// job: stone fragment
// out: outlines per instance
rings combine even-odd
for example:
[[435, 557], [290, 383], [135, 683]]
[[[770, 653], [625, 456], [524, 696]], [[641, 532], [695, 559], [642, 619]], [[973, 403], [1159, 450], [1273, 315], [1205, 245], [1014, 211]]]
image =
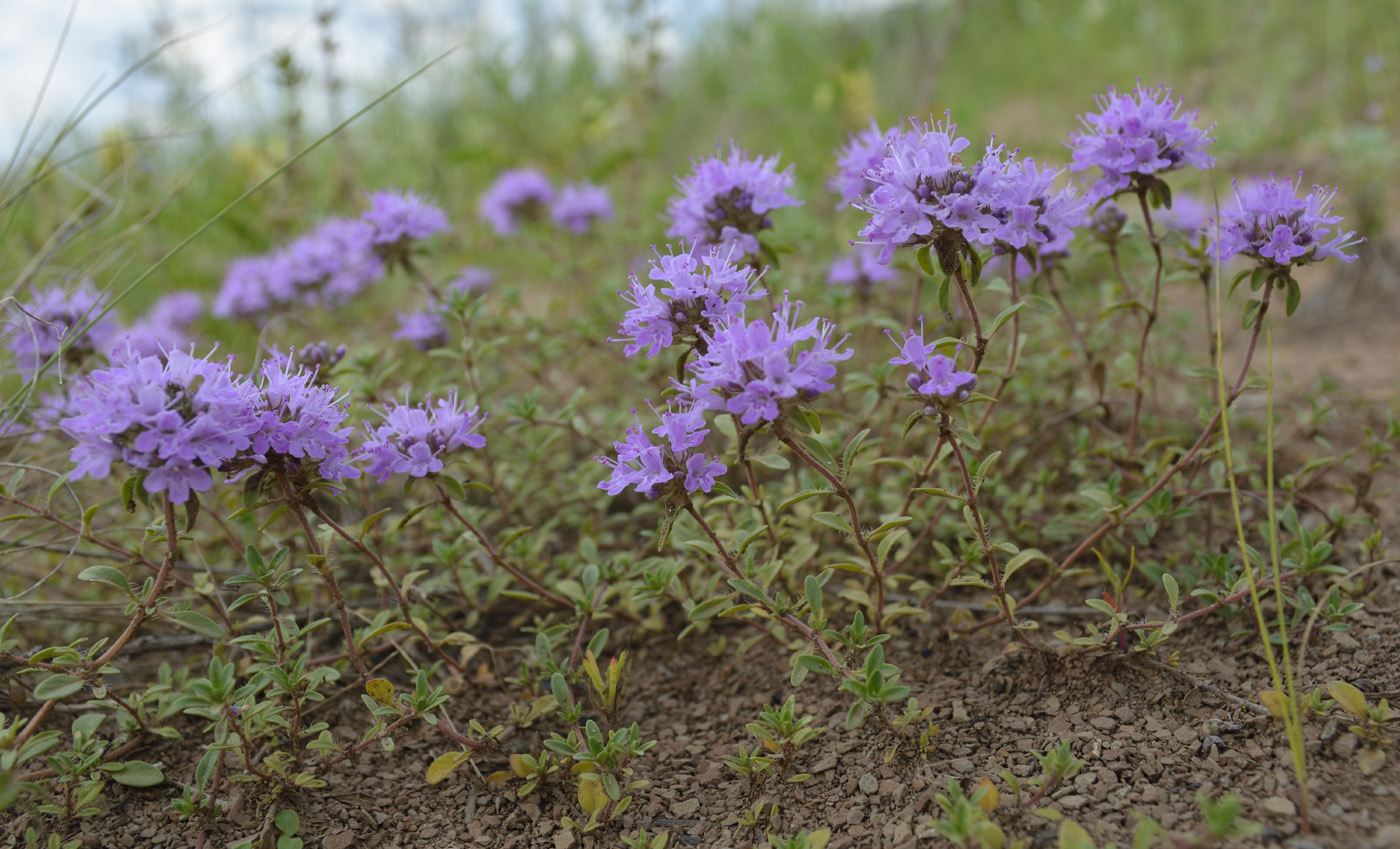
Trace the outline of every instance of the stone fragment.
[[1278, 816], [1289, 817], [1296, 816], [1297, 811], [1294, 803], [1289, 799], [1279, 796], [1271, 796], [1261, 802], [1261, 808], [1267, 812]]
[[878, 791], [879, 783], [877, 777], [872, 773], [866, 773], [861, 775], [858, 782], [858, 786], [861, 792], [868, 796], [873, 795]]
[[701, 801], [697, 798], [676, 801], [671, 805], [670, 810], [673, 817], [678, 818], [688, 818], [698, 812], [701, 806]]

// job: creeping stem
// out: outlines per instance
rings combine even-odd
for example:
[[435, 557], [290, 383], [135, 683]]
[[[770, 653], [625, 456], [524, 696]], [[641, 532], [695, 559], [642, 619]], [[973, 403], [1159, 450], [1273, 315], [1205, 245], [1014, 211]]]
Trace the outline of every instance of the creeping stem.
[[466, 528], [486, 551], [494, 564], [504, 570], [521, 583], [550, 603], [568, 610], [573, 610], [576, 605], [561, 596], [546, 589], [537, 581], [504, 558], [483, 533], [455, 507], [450, 498], [442, 488], [435, 484], [440, 501], [449, 514]]
[[1145, 189], [1139, 189], [1137, 193], [1151, 246], [1155, 257], [1155, 267], [1151, 305], [1143, 325], [1137, 353], [1133, 413], [1129, 433], [1127, 448], [1129, 455], [1133, 452], [1138, 434], [1141, 410], [1144, 397], [1144, 380], [1148, 346], [1148, 337], [1158, 317], [1161, 287], [1164, 268], [1164, 261], [1160, 243], [1154, 228]]
[[337, 523], [316, 505], [312, 503], [307, 506], [315, 515], [339, 536], [351, 544], [373, 563], [383, 577], [394, 594], [404, 620], [448, 667], [460, 675], [464, 672], [462, 666], [451, 658], [417, 623], [413, 617], [406, 599], [394, 578], [381, 558], [359, 538], [351, 534]]
[[[165, 556], [149, 591], [139, 604], [121, 635], [97, 658], [85, 664], [87, 672], [99, 672], [119, 654], [136, 634], [140, 627], [155, 611], [155, 603], [165, 588], [171, 571], [178, 556], [178, 532], [175, 519], [174, 505], [167, 496], [164, 500], [164, 521], [167, 546]], [[12, 750], [18, 750], [38, 729], [52, 711], [59, 700], [51, 699], [43, 703], [34, 715], [8, 746]]]
[[870, 583], [875, 591], [875, 609], [873, 618], [876, 628], [881, 628], [885, 603], [884, 575], [878, 559], [871, 547], [863, 530], [853, 497], [841, 477], [827, 467], [803, 448], [785, 427], [779, 427], [776, 435], [797, 457], [828, 480], [836, 494], [845, 502], [849, 513], [852, 532], [857, 545], [867, 560], [870, 571]]
[[1028, 639], [1016, 626], [1013, 608], [1009, 603], [995, 554], [986, 530], [986, 524], [978, 503], [978, 496], [959, 442], [953, 432], [951, 416], [943, 411], [940, 415], [940, 438], [950, 445], [962, 478], [965, 494], [965, 501], [992, 581], [994, 595], [1005, 620], [1019, 638], [1028, 643]]
[[[778, 620], [791, 627], [803, 636], [811, 645], [816, 647], [833, 667], [843, 678], [852, 679], [856, 677], [846, 664], [830, 647], [822, 635], [797, 616], [790, 613], [785, 613], [777, 616]], [[715, 547], [722, 570], [731, 578], [742, 578], [734, 563], [733, 558], [717, 534], [691, 502], [687, 501], [683, 508], [697, 523]], [[765, 605], [770, 611], [774, 610], [773, 602], [765, 597]]]
[[[1218, 408], [1192, 447], [1163, 473], [1139, 498], [1100, 525], [1067, 556], [1026, 596], [1018, 601], [1017, 610], [1030, 604], [1049, 588], [1060, 575], [1095, 545], [1099, 540], [1118, 527], [1162, 489], [1180, 472], [1195, 460], [1215, 432], [1224, 412], [1242, 394], [1272, 295], [1273, 283], [1265, 287], [1259, 311], [1256, 315], [1239, 373], [1233, 383], [1224, 404]], [[999, 617], [990, 617], [959, 630], [966, 633], [982, 630], [999, 622]]]
[[321, 577], [329, 593], [341, 624], [347, 648], [347, 654], [359, 675], [367, 680], [370, 675], [353, 635], [353, 630], [350, 623], [343, 594], [331, 570], [330, 565], [315, 536], [314, 532], [306, 518], [302, 505], [285, 471], [279, 468], [276, 473], [288, 509], [297, 519], [303, 531], [311, 554], [322, 559], [316, 560], [316, 570]]
[[975, 340], [974, 345], [974, 360], [971, 370], [975, 374], [978, 370], [986, 353], [987, 339], [984, 337], [979, 315], [961, 268], [961, 264], [954, 266], [952, 276], [958, 287], [960, 295], [969, 313], [973, 326]]

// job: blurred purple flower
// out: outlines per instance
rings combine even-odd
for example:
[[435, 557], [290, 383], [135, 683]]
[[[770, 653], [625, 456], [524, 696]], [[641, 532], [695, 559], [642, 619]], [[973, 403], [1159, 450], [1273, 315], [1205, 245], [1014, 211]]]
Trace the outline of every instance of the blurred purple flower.
[[497, 233], [504, 236], [516, 235], [521, 220], [539, 220], [556, 193], [547, 177], [535, 169], [515, 169], [503, 172], [481, 198], [478, 207], [479, 215], [490, 224]]
[[828, 284], [850, 287], [864, 297], [869, 295], [875, 286], [896, 279], [897, 273], [887, 266], [879, 263], [879, 249], [873, 245], [857, 244], [845, 255], [837, 258], [831, 263], [827, 279]]
[[[7, 346], [14, 355], [18, 369], [22, 372], [31, 372], [58, 352], [67, 340], [64, 360], [72, 365], [80, 363], [96, 352], [103, 351], [119, 331], [116, 322], [107, 316], [96, 318], [107, 301], [105, 293], [98, 291], [90, 280], [83, 279], [69, 291], [55, 286], [42, 292], [31, 289], [31, 298], [10, 308], [11, 314], [3, 329]], [[78, 335], [77, 330], [89, 322], [93, 322]]]
[[485, 290], [493, 284], [495, 276], [493, 272], [488, 269], [474, 266], [466, 266], [461, 269], [458, 275], [449, 285], [450, 290], [461, 292], [480, 292]]
[[440, 208], [430, 204], [413, 192], [399, 193], [380, 190], [369, 195], [369, 207], [359, 219], [371, 227], [370, 241], [379, 257], [386, 262], [405, 262], [410, 255], [413, 243], [450, 229], [446, 213]]
[[891, 137], [898, 134], [898, 127], [882, 132], [873, 117], [867, 128], [850, 134], [846, 145], [836, 150], [837, 160], [837, 173], [830, 177], [827, 184], [828, 190], [839, 195], [838, 209], [851, 205], [860, 198], [871, 194], [878, 185], [867, 177], [867, 172], [880, 166], [884, 159], [890, 143]]
[[147, 315], [139, 319], [123, 332], [115, 335], [114, 344], [117, 349], [125, 349], [138, 356], [161, 356], [173, 349], [187, 347], [190, 342], [186, 330], [204, 311], [204, 299], [198, 293], [187, 291], [169, 293], [157, 300]]
[[565, 185], [554, 199], [550, 211], [551, 219], [555, 225], [579, 234], [586, 234], [596, 221], [611, 221], [614, 216], [613, 205], [607, 190], [591, 183], [582, 182]]
[[445, 346], [449, 339], [448, 323], [439, 312], [431, 310], [409, 313], [398, 313], [399, 328], [393, 333], [393, 338], [409, 341], [417, 350], [426, 351]]

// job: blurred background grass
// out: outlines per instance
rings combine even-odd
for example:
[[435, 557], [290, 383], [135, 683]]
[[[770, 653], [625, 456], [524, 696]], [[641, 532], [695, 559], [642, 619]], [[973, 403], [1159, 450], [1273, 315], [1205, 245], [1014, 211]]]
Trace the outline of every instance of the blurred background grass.
[[[356, 214], [361, 190], [391, 187], [424, 191], [446, 207], [457, 229], [444, 251], [450, 262], [492, 264], [505, 278], [548, 279], [561, 264], [609, 294], [648, 245], [665, 241], [662, 214], [673, 176], [732, 137], [751, 152], [778, 153], [795, 165], [803, 210], [784, 212], [778, 239], [791, 248], [822, 238], [835, 253], [860, 224], [859, 212], [837, 211], [823, 185], [846, 134], [874, 117], [883, 125], [949, 110], [961, 131], [975, 141], [990, 135], [1048, 162], [1068, 162], [1061, 142], [1107, 86], [1167, 83], [1217, 129], [1218, 178], [1306, 169], [1307, 180], [1335, 184], [1349, 225], [1383, 244], [1400, 168], [1400, 7], [1391, 0], [1324, 0], [1259, 4], [1213, 0], [964, 0], [886, 5], [770, 0], [734, 2], [695, 16], [639, 0], [618, 0], [603, 15], [579, 13], [567, 2], [522, 5], [518, 36], [509, 44], [467, 24], [456, 34], [468, 46], [412, 83], [244, 204], [120, 306], [130, 316], [170, 289], [213, 290], [231, 259], [279, 244], [328, 214]], [[329, 85], [316, 39], [248, 70], [262, 80], [260, 120], [219, 121], [210, 97], [165, 53], [136, 73], [157, 106], [104, 126], [81, 123], [46, 154], [52, 136], [17, 154], [4, 180], [0, 218], [0, 278], [8, 295], [83, 273], [117, 291], [203, 222], [331, 124], [406, 75], [427, 57], [409, 52], [379, 80], [360, 77], [346, 90]], [[539, 240], [501, 244], [475, 219], [476, 198], [503, 168], [534, 164], [559, 180], [585, 177], [606, 184], [619, 202], [621, 221], [596, 240], [566, 248]], [[830, 255], [785, 264], [786, 279]], [[357, 68], [357, 56], [335, 55], [340, 70]], [[1186, 175], [1184, 189], [1204, 189], [1201, 175]]]

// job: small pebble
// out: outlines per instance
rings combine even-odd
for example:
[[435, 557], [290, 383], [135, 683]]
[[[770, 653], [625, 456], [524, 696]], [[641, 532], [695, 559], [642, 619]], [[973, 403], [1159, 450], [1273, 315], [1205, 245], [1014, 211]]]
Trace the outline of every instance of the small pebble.
[[1297, 811], [1294, 803], [1290, 800], [1280, 796], [1272, 796], [1265, 799], [1261, 804], [1261, 808], [1267, 812], [1278, 816], [1289, 817], [1296, 816]]

